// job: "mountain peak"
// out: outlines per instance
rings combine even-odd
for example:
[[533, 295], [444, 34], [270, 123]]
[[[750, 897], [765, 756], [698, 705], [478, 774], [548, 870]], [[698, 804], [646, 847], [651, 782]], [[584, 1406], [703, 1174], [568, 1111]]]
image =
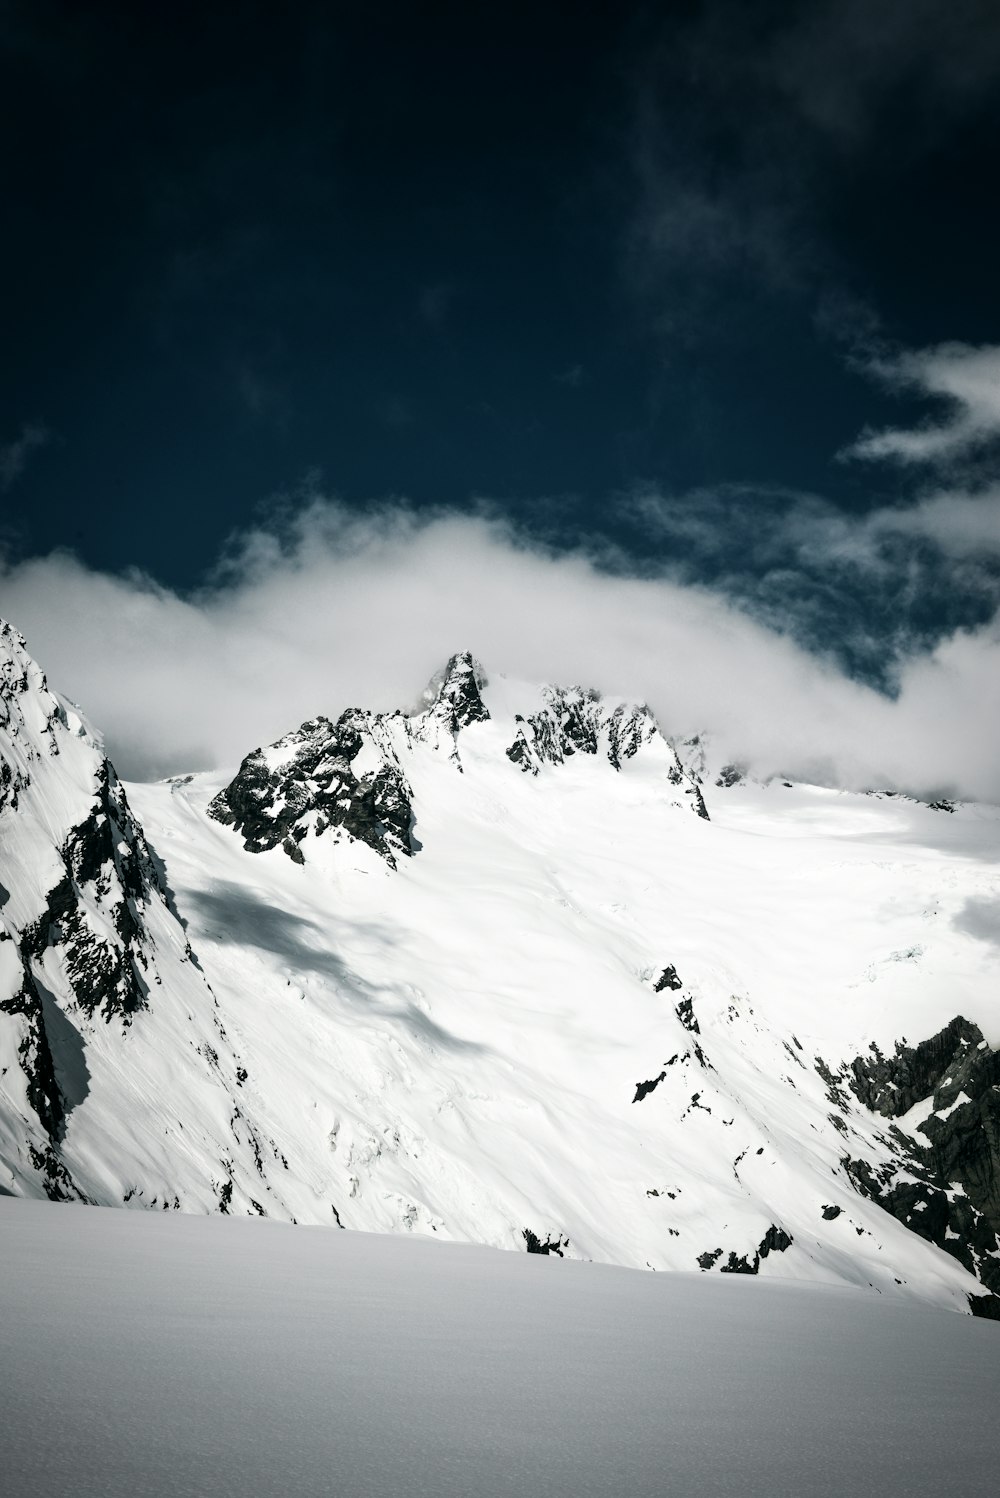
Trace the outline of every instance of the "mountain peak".
[[480, 662], [467, 650], [452, 655], [443, 669], [433, 676], [423, 695], [423, 713], [438, 720], [454, 734], [471, 723], [490, 720], [490, 714], [481, 694], [489, 681]]

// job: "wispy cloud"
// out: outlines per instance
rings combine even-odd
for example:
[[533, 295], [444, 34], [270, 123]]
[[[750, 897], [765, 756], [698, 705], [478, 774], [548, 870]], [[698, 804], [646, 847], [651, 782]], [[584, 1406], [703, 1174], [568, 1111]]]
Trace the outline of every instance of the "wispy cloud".
[[658, 568], [682, 583], [707, 587], [735, 603], [761, 623], [858, 678], [894, 691], [906, 662], [960, 628], [983, 626], [1000, 606], [1000, 546], [983, 549], [981, 537], [1000, 533], [995, 503], [947, 494], [851, 514], [819, 495], [757, 485], [727, 485], [676, 494], [646, 486], [618, 500], [618, 520], [634, 530], [633, 554], [640, 554], [642, 543]]
[[914, 427], [889, 428], [878, 431], [868, 430], [844, 452], [846, 457], [873, 460], [890, 460], [904, 464], [948, 463], [1000, 438], [1000, 345], [973, 346], [956, 342], [916, 351], [906, 351], [871, 361], [867, 366], [871, 374], [899, 393], [912, 392], [945, 406], [943, 413]]
[[555, 383], [573, 389], [578, 389], [584, 384], [586, 377], [586, 371], [581, 363], [573, 363], [563, 370], [552, 376]]
[[773, 28], [756, 66], [761, 75], [786, 96], [802, 119], [847, 148], [861, 148], [877, 125], [883, 105], [901, 85], [910, 87], [912, 102], [908, 117], [917, 131], [941, 129], [943, 115], [968, 111], [1000, 73], [1000, 39], [993, 0], [887, 0], [876, 6], [865, 0], [821, 0], [809, 6], [790, 5], [783, 22]]
[[[888, 168], [882, 141], [892, 141], [891, 169], [896, 174], [976, 109], [1000, 80], [1000, 32], [993, 0], [816, 0], [807, 6], [788, 1], [752, 6], [737, 0], [707, 0], [687, 12], [651, 7], [646, 22], [633, 28], [632, 78], [634, 105], [631, 161], [635, 199], [624, 243], [625, 280], [646, 302], [660, 302], [656, 325], [675, 333], [715, 312], [720, 286], [751, 284], [767, 293], [828, 301], [850, 286], [850, 276], [833, 243], [825, 208], [831, 196], [848, 187], [859, 172]], [[884, 127], [901, 100], [906, 106], [906, 130]]]
[[911, 505], [882, 509], [872, 515], [869, 524], [870, 531], [923, 537], [934, 543], [944, 556], [957, 559], [979, 559], [984, 566], [991, 564], [995, 567], [1000, 554], [1000, 485], [992, 484], [974, 493], [944, 489], [927, 494]]
[[47, 445], [51, 439], [51, 433], [42, 423], [24, 424], [18, 437], [9, 443], [0, 444], [0, 490], [6, 491], [22, 475], [33, 453]]

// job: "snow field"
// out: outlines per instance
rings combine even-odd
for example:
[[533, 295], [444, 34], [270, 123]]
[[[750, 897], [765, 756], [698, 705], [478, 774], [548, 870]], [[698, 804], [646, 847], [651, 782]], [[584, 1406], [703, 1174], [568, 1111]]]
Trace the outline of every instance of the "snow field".
[[996, 1325], [841, 1289], [727, 1276], [657, 1275], [451, 1244], [211, 1217], [138, 1213], [0, 1199], [0, 1373], [5, 1391], [0, 1453], [5, 1498], [392, 1498], [493, 1498], [530, 1491], [551, 1498], [869, 1498], [993, 1498], [1000, 1451], [995, 1402], [1000, 1379], [1000, 1334]]

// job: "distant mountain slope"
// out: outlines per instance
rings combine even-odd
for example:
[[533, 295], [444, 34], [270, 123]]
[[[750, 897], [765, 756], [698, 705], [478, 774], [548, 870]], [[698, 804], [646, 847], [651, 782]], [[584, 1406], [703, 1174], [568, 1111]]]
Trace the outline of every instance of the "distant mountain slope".
[[[29, 783], [0, 815], [21, 863], [0, 843], [0, 879], [27, 892], [5, 907], [18, 969], [50, 995], [32, 1011], [19, 986], [6, 1003], [2, 1184], [19, 1195], [53, 1191], [53, 1170], [93, 1201], [251, 1212], [381, 1231], [407, 1231], [642, 1267], [822, 1279], [990, 1313], [1000, 1286], [996, 953], [969, 915], [997, 897], [1000, 815], [967, 805], [946, 814], [915, 802], [745, 780], [733, 766], [709, 771], [703, 742], [673, 747], [646, 708], [584, 691], [492, 679], [468, 653], [452, 657], [414, 713], [322, 716], [247, 756], [235, 776], [199, 775], [128, 789], [128, 801], [91, 739], [9, 644], [18, 662], [5, 694], [35, 726], [12, 736], [10, 784], [18, 777], [17, 744], [32, 743]], [[60, 1122], [46, 1115], [53, 1083], [42, 1061], [46, 1037], [60, 1096], [57, 1032], [66, 1022], [95, 1082]], [[52, 890], [68, 891], [104, 944], [89, 947], [102, 998], [74, 977], [73, 924], [50, 912]], [[106, 844], [78, 831], [114, 824]], [[47, 909], [47, 945], [32, 934]]]

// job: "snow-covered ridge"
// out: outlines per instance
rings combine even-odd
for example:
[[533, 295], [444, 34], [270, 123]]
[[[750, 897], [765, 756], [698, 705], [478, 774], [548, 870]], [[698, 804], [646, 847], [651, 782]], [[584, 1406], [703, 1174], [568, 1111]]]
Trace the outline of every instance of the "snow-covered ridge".
[[229, 1045], [213, 994], [191, 949], [164, 874], [96, 737], [73, 706], [51, 691], [20, 636], [6, 624], [0, 626], [0, 1048], [0, 1188], [24, 1194], [103, 1202], [127, 1199], [210, 1211], [236, 1199], [244, 1211], [252, 1199], [267, 1196], [263, 1148], [238, 1104], [241, 1066]]
[[508, 693], [491, 710], [487, 703], [489, 681], [481, 665], [468, 651], [454, 654], [425, 690], [421, 707], [415, 713], [377, 713], [350, 707], [334, 722], [318, 716], [269, 746], [256, 749], [244, 758], [237, 776], [210, 802], [209, 815], [242, 834], [247, 852], [261, 853], [279, 845], [294, 861], [304, 863], [314, 839], [347, 837], [365, 843], [395, 869], [398, 856], [410, 856], [422, 846], [414, 834], [414, 793], [404, 767], [422, 748], [443, 754], [458, 773], [464, 772], [460, 741], [474, 726], [490, 724], [508, 736], [505, 758], [535, 777], [543, 766], [561, 766], [574, 755], [594, 756], [619, 771], [623, 763], [645, 749], [658, 758], [669, 784], [681, 788], [698, 815], [708, 818], [701, 790], [685, 770], [645, 704], [605, 703], [595, 690], [543, 687], [535, 712], [512, 711]]
[[451, 657], [415, 711], [318, 717], [245, 759], [236, 774], [188, 776], [125, 791], [75, 710], [60, 702], [8, 631], [2, 661], [0, 860], [5, 938], [0, 945], [0, 1189], [120, 1204], [245, 1213], [379, 1231], [408, 1232], [642, 1267], [816, 1279], [990, 1312], [999, 1288], [996, 955], [969, 914], [996, 899], [1000, 822], [991, 809], [963, 806], [946, 816], [917, 803], [780, 783], [767, 787], [708, 769], [693, 739], [674, 747], [643, 705], [489, 675], [467, 652]]

